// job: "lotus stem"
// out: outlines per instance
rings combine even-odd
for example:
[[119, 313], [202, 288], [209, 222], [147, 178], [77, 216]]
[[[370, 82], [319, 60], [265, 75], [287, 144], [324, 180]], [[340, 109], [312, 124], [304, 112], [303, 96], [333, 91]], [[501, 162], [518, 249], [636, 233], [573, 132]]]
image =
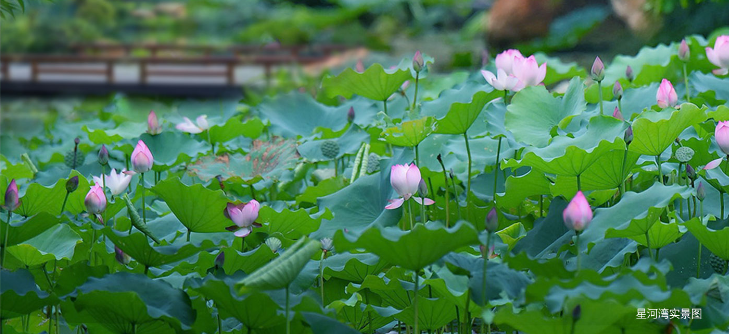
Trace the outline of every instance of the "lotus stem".
[[657, 165], [659, 178], [659, 182], [663, 185], [665, 185], [664, 181], [663, 180], [662, 170], [661, 167], [660, 154], [656, 156], [655, 160]]
[[[142, 189], [142, 215], [144, 224], [146, 224], [146, 209], [145, 192], [146, 190], [144, 180], [144, 173], [141, 173], [140, 182]], [[188, 240], [189, 242], [189, 237]]]
[[496, 197], [498, 174], [500, 159], [500, 155], [501, 145], [503, 137], [499, 137], [497, 149], [496, 164], [495, 162], [494, 173], [494, 181], [493, 194], [493, 198], [494, 204], [496, 201]]
[[720, 205], [720, 213], [721, 219], [724, 219], [724, 209], [725, 203], [724, 192], [722, 191], [720, 191], [720, 198], [721, 196]]
[[412, 199], [409, 199], [407, 200], [408, 204], [408, 212], [410, 224], [410, 229], [412, 230], [414, 227], [414, 213], [412, 209]]
[[65, 210], [65, 206], [67, 202], [67, 200], [70, 194], [71, 193], [67, 192], [64, 198], [64, 199], [61, 210], [60, 214], [64, 214], [63, 213]]
[[338, 159], [335, 158], [334, 161], [335, 167], [334, 169], [335, 173], [335, 177], [338, 176]]
[[652, 260], [655, 260], [653, 253], [651, 249], [651, 245], [648, 231], [646, 231], [645, 234], [646, 239], [647, 249]]
[[[485, 309], [488, 303], [486, 298], [487, 280], [486, 282], [487, 276], [487, 268], [489, 249], [490, 251], [491, 232], [487, 231], [487, 236], [486, 247], [483, 251], [483, 259], [482, 284], [482, 291], [481, 295], [484, 309]], [[486, 326], [485, 320], [482, 319], [481, 329], [481, 333], [485, 333], [485, 324]]]
[[603, 106], [603, 99], [601, 85], [601, 80], [599, 81], [597, 81], [599, 98], [600, 114], [600, 115], [604, 115]]
[[581, 251], [579, 245], [579, 241], [580, 233], [577, 231], [575, 231], [576, 237], [575, 244], [577, 251], [576, 270], [576, 272], [578, 275], [581, 268]]
[[218, 333], [222, 334], [222, 323], [220, 315], [220, 310], [216, 303], [217, 315], [217, 317]]
[[442, 159], [438, 159], [442, 168], [444, 177], [445, 193], [445, 200], [446, 222], [446, 227], [450, 227], [449, 223], [450, 217], [449, 211], [450, 201], [449, 195], [450, 187], [448, 181], [447, 173], [443, 163]]
[[285, 289], [286, 296], [285, 299], [285, 306], [286, 326], [286, 334], [290, 334], [291, 330], [290, 329], [290, 323], [289, 312], [290, 306], [289, 285], [287, 285]]
[[690, 102], [690, 90], [689, 85], [687, 67], [687, 65], [684, 61], [683, 66], [683, 72], [685, 84], [686, 94], [686, 101], [689, 102]]
[[12, 211], [8, 209], [8, 214], [6, 224], [5, 234], [4, 241], [2, 245], [2, 258], [0, 258], [0, 264], [4, 269], [5, 261], [6, 251], [8, 240], [9, 230], [11, 219]]
[[622, 115], [622, 106], [621, 102], [622, 98], [618, 99], [617, 98], [618, 105], [618, 109]]
[[125, 167], [127, 171], [131, 170], [129, 168], [130, 156], [127, 154], [125, 154]]
[[387, 114], [388, 116], [387, 105], [387, 97], [384, 101], [383, 99], [383, 110], [386, 116]]
[[322, 306], [325, 306], [324, 291], [324, 287], [323, 268], [323, 264], [325, 257], [326, 251], [322, 251], [322, 253], [319, 265], [320, 287], [321, 301], [322, 299]]
[[190, 242], [191, 232], [191, 231], [188, 227], [186, 235], [186, 241], [189, 242]]
[[455, 182], [452, 173], [450, 177], [454, 192], [454, 196], [456, 200], [457, 206], [457, 216], [459, 220], [461, 219], [460, 202], [460, 198], [459, 200], [460, 195], [457, 190]]
[[210, 129], [207, 129], [206, 132], [207, 132], [208, 142], [209, 143], [211, 147], [212, 155], [215, 155], [215, 147], [211, 140]]
[[411, 112], [416, 109], [415, 108], [417, 99], [418, 90], [419, 76], [419, 72], [416, 72], [415, 84], [415, 88], [414, 95], [411, 108]]
[[581, 189], [581, 180], [580, 176], [582, 175], [578, 174], [577, 174], [576, 178], [577, 182], [577, 187], [578, 191], [581, 191], [582, 187]]
[[539, 200], [540, 204], [540, 208], [539, 217], [542, 218], [543, 216], [544, 197], [544, 195], [540, 195], [540, 199]]
[[[467, 152], [468, 160], [467, 190], [466, 191], [466, 201], [468, 204], [468, 198], [470, 194], [471, 186], [471, 178], [472, 160], [470, 148], [467, 134], [465, 131], [463, 135], [464, 136], [465, 144]], [[468, 215], [468, 205], [467, 203], [466, 207], [467, 217]]]
[[419, 275], [417, 271], [415, 273], [414, 302], [413, 300], [414, 310], [414, 333], [416, 334], [420, 334], [419, 328], [418, 315], [419, 317], [418, 310], [418, 302], [419, 280]]
[[[625, 168], [627, 157], [628, 151], [627, 146], [624, 152], [623, 160], [621, 166], [621, 179], [625, 173]], [[621, 200], [624, 195], [626, 191], [625, 182], [625, 180], [622, 180], [620, 184], [620, 188], [619, 188]]]
[[473, 331], [468, 327], [471, 323], [471, 321], [469, 308], [471, 299], [470, 298], [471, 292], [471, 288], [469, 287], [466, 292], [465, 315], [466, 320], [463, 325], [464, 325], [464, 329], [463, 329], [462, 333], [470, 333]]

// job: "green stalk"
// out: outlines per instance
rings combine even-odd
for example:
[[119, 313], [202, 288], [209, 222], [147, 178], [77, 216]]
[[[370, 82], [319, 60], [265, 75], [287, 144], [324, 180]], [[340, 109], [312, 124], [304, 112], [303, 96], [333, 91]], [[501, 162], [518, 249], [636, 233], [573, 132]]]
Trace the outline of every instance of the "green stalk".
[[472, 160], [469, 143], [468, 141], [468, 137], [466, 132], [465, 131], [463, 135], [464, 137], [465, 143], [467, 151], [468, 161], [468, 168], [466, 197], [466, 215], [469, 216], [469, 213], [468, 198], [470, 194], [471, 186], [471, 178]]
[[443, 171], [445, 188], [445, 199], [446, 221], [446, 227], [450, 227], [449, 223], [450, 217], [449, 211], [450, 199], [449, 193], [450, 187], [448, 181], [447, 173], [445, 169], [444, 165], [441, 159], [438, 159], [441, 165]]
[[2, 247], [2, 258], [0, 258], [0, 266], [3, 266], [4, 269], [5, 261], [6, 251], [8, 240], [9, 230], [11, 219], [12, 211], [8, 209], [8, 217], [6, 223], [5, 237], [4, 240]]
[[690, 91], [688, 78], [687, 69], [687, 65], [685, 62], [683, 65], [683, 71], [685, 84], [686, 90], [686, 101], [689, 102], [690, 102]]
[[623, 114], [621, 102], [622, 98], [620, 98], [617, 100], [618, 104], [618, 109], [622, 115], [622, 112]]
[[285, 306], [286, 326], [286, 334], [290, 334], [291, 330], [290, 329], [290, 323], [289, 312], [290, 308], [289, 285], [287, 285], [285, 291], [286, 295], [285, 300]]
[[322, 253], [319, 265], [320, 286], [320, 291], [322, 303], [322, 306], [325, 306], [324, 297], [324, 289], [323, 268], [323, 262], [325, 258], [326, 251], [322, 251]]
[[[486, 274], [487, 272], [488, 254], [490, 249], [491, 233], [487, 230], [487, 236], [486, 247], [483, 252], [483, 257], [484, 263], [483, 261], [482, 282], [482, 296], [481, 294], [484, 309], [486, 309], [487, 304], [486, 293], [487, 286], [486, 282], [487, 276]], [[485, 321], [482, 321], [481, 328], [481, 333], [485, 333]]]
[[579, 173], [576, 177], [577, 183], [577, 187], [578, 191], [581, 191], [581, 180], [580, 175]]
[[387, 106], [387, 99], [386, 99], [384, 100], [383, 101], [383, 105], [384, 105], [383, 107], [385, 115], [388, 115]]
[[[622, 178], [625, 173], [625, 163], [627, 159], [627, 155], [628, 153], [627, 146], [624, 152], [623, 160], [621, 166], [621, 176]], [[620, 197], [622, 198], [626, 191], [625, 186], [625, 180], [623, 180], [620, 184], [619, 193], [620, 191]]]
[[144, 182], [144, 173], [141, 173], [140, 182], [140, 183], [142, 187], [142, 215], [144, 224], [146, 225], [146, 209], [145, 192], [146, 190]]
[[575, 231], [576, 235], [575, 245], [577, 250], [577, 254], [576, 271], [578, 274], [581, 268], [581, 252], [579, 246], [579, 241], [580, 233], [577, 231]]
[[664, 184], [662, 173], [660, 157], [660, 154], [656, 156], [655, 160], [658, 168], [659, 182], [662, 184]]
[[212, 142], [211, 139], [210, 130], [208, 129], [205, 131], [207, 132], [208, 142], [209, 143], [211, 147], [212, 155], [215, 155], [215, 147]]
[[71, 193], [67, 192], [64, 198], [64, 199], [61, 210], [60, 214], [64, 214], [63, 213], [65, 210], [65, 206], [67, 202], [67, 200], [70, 194]]
[[413, 300], [414, 308], [414, 334], [420, 334], [419, 328], [418, 317], [419, 317], [418, 310], [418, 302], [419, 280], [419, 275], [417, 271], [415, 273], [414, 302]]
[[649, 237], [648, 231], [645, 232], [647, 247], [647, 249], [652, 260], [655, 260], [653, 253], [651, 249], [651, 245]]
[[453, 186], [454, 196], [456, 200], [457, 204], [457, 215], [459, 221], [461, 218], [460, 203], [459, 199], [460, 195], [457, 190], [457, 188], [453, 177], [452, 174], [450, 178]]
[[496, 201], [496, 197], [498, 174], [500, 159], [500, 153], [501, 145], [503, 137], [499, 137], [499, 139], [497, 149], [497, 153], [495, 166], [494, 171], [494, 181], [493, 194], [493, 198], [494, 202]]
[[604, 115], [603, 106], [603, 99], [601, 85], [601, 80], [597, 82], [598, 86], [599, 99], [600, 111], [600, 115]]
[[721, 215], [720, 213], [721, 219], [724, 219], [725, 215], [724, 217], [724, 192], [722, 191], [720, 191], [721, 201], [720, 200]]
[[222, 323], [220, 315], [220, 310], [217, 306], [217, 304], [216, 303], [217, 315], [218, 333], [222, 334]]
[[186, 235], [186, 241], [189, 242], [190, 242], [191, 231], [188, 227]]
[[412, 203], [411, 199], [409, 199], [407, 200], [408, 204], [408, 212], [410, 224], [410, 229], [412, 230], [414, 227], [414, 214], [413, 212], [411, 203]]
[[245, 237], [239, 239], [241, 239], [241, 253], [244, 253], [246, 248], [245, 241]]
[[411, 113], [415, 108], [417, 99], [418, 89], [419, 76], [419, 72], [416, 72], [415, 84], [415, 88], [414, 95], [411, 108]]

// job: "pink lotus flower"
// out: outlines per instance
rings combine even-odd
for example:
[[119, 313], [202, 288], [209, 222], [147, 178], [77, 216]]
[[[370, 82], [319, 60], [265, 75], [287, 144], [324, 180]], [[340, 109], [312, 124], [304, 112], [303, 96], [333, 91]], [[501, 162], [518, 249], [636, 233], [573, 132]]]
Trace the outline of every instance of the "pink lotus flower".
[[541, 83], [545, 79], [547, 67], [546, 63], [544, 63], [540, 66], [533, 55], [531, 57], [519, 59], [515, 57], [513, 67], [513, 73], [521, 82], [522, 87], [531, 86], [535, 86]]
[[723, 121], [718, 123], [715, 129], [715, 138], [718, 145], [724, 154], [729, 155], [729, 121]]
[[615, 107], [613, 115], [613, 117], [618, 119], [624, 121], [624, 118], [618, 107]]
[[578, 191], [574, 198], [570, 202], [563, 212], [563, 219], [567, 227], [576, 231], [581, 231], [587, 228], [593, 217], [593, 214], [591, 208], [582, 191]]
[[112, 195], [116, 196], [124, 192], [127, 188], [133, 176], [125, 174], [125, 168], [119, 173], [117, 174], [115, 169], [111, 169], [111, 171], [109, 175], [102, 179], [101, 177], [93, 176], [93, 181], [97, 184], [102, 184], [111, 191]]
[[[714, 160], [713, 160], [706, 164], [703, 168], [705, 170], [710, 170], [715, 168], [719, 166], [721, 163], [723, 159], [724, 158], [719, 158]], [[687, 173], [688, 175], [688, 170]]]
[[235, 225], [230, 226], [226, 228], [229, 231], [235, 231], [235, 236], [240, 237], [247, 237], [252, 231], [252, 227], [261, 227], [262, 225], [254, 221], [258, 218], [260, 203], [255, 200], [251, 200], [250, 202], [238, 204], [228, 203], [226, 209], [224, 210], [224, 214], [228, 219], [232, 220]]
[[688, 62], [690, 57], [690, 50], [685, 39], [683, 39], [680, 44], [679, 46], [678, 55], [679, 59], [684, 62]]
[[106, 197], [102, 188], [100, 184], [96, 183], [89, 191], [86, 196], [84, 202], [88, 213], [93, 214], [99, 214], [105, 210], [107, 202]]
[[596, 81], [601, 82], [604, 78], [605, 74], [604, 73], [605, 68], [604, 64], [599, 57], [596, 57], [592, 66], [591, 71], [591, 78]]
[[180, 123], [176, 125], [176, 129], [193, 134], [201, 133], [206, 130], [210, 127], [207, 121], [207, 115], [200, 115], [196, 120], [197, 125], [193, 123], [189, 118], [183, 117], [185, 123]]
[[424, 63], [424, 59], [421, 52], [418, 49], [414, 55], [412, 62], [413, 69], [417, 72], [420, 72], [423, 68], [425, 64]]
[[433, 200], [426, 198], [414, 197], [413, 195], [418, 192], [419, 184], [422, 178], [418, 167], [414, 164], [410, 164], [408, 165], [395, 165], [391, 167], [390, 181], [393, 189], [402, 197], [394, 200], [389, 200], [390, 204], [385, 207], [387, 209], [394, 209], [400, 207], [404, 202], [412, 197], [418, 203], [428, 205], [434, 204]]
[[513, 75], [514, 73], [513, 67], [516, 59], [520, 60], [524, 59], [523, 55], [521, 54], [519, 50], [514, 49], [510, 49], [501, 53], [496, 56], [495, 61], [496, 68], [505, 71], [507, 75]]
[[497, 72], [498, 76], [495, 76], [492, 72], [484, 70], [480, 70], [482, 74], [486, 80], [494, 89], [502, 91], [517, 91], [521, 89], [521, 83], [518, 78], [512, 75], [508, 75], [503, 69], [498, 69]]
[[709, 61], [720, 68], [712, 71], [716, 75], [724, 75], [729, 73], [729, 35], [722, 35], [717, 38], [713, 49], [706, 46], [706, 54]]
[[4, 200], [4, 204], [2, 207], [6, 210], [11, 212], [17, 209], [23, 202], [19, 199], [19, 191], [15, 180], [13, 179], [8, 186], [5, 193]]
[[359, 73], [363, 73], [365, 70], [365, 68], [362, 60], [360, 59], [358, 59], [356, 64], [355, 67], [355, 71]]
[[155, 112], [151, 110], [148, 116], [148, 128], [147, 132], [152, 135], [156, 135], [160, 133], [161, 133], [162, 129], [160, 125], [159, 124], [158, 119]]
[[[131, 156], [131, 160], [133, 168], [136, 173], [144, 173], [150, 170], [154, 163], [154, 159], [151, 152], [143, 141], [139, 140]], [[129, 172], [126, 173], [129, 174]]]
[[674, 107], [677, 105], [678, 99], [677, 94], [671, 82], [666, 79], [663, 79], [658, 90], [656, 97], [657, 103], [660, 108]]
[[614, 95], [616, 99], [620, 100], [622, 98], [623, 94], [623, 90], [622, 86], [619, 81], [616, 81], [613, 88], [613, 95]]

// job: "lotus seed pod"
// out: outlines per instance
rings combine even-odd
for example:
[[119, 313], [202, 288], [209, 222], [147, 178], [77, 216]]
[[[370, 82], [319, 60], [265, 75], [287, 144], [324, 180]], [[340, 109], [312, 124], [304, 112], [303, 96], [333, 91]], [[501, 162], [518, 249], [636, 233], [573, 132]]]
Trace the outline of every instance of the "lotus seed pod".
[[78, 145], [80, 142], [80, 138], [78, 137], [77, 136], [74, 140], [75, 145]]
[[713, 270], [721, 275], [724, 275], [727, 271], [728, 264], [727, 261], [721, 258], [713, 253], [711, 253], [710, 256], [710, 264]]
[[680, 161], [681, 162], [685, 163], [689, 161], [693, 158], [694, 154], [695, 153], [693, 149], [683, 146], [685, 147], [680, 147], [676, 150], [675, 155], [676, 159]]
[[71, 193], [75, 191], [77, 188], [79, 183], [79, 179], [78, 176], [74, 176], [67, 181], [65, 186], [67, 193]]
[[275, 253], [281, 248], [282, 244], [281, 240], [275, 237], [270, 237], [265, 240], [265, 244]]
[[[64, 163], [67, 167], [72, 168], [80, 166], [84, 164], [85, 160], [85, 155], [81, 152], [75, 152], [72, 150], [67, 152], [64, 158]], [[74, 163], [74, 159], [75, 161], [75, 166]]]
[[367, 167], [367, 173], [371, 174], [376, 172], [380, 170], [380, 166], [379, 162], [380, 158], [376, 153], [370, 153], [368, 159], [366, 169]]
[[335, 159], [339, 153], [339, 149], [340, 149], [339, 145], [336, 141], [332, 140], [327, 140], [323, 142], [322, 142], [320, 147], [322, 153], [326, 158], [331, 159]]

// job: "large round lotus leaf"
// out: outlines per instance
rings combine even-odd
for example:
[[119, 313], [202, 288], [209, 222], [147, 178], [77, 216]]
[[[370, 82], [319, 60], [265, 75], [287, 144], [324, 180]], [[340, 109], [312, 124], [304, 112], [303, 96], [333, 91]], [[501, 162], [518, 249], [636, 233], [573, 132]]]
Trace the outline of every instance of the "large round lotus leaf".
[[[25, 178], [30, 179], [34, 177], [34, 175], [29, 166], [25, 162], [21, 162], [14, 164], [6, 157], [0, 153], [0, 171], [4, 177], [5, 177], [9, 180], [16, 179], [23, 179]], [[3, 187], [0, 189], [6, 189], [7, 185], [5, 184], [0, 184]]]
[[649, 111], [642, 113], [639, 117], [635, 119], [632, 126], [634, 134], [633, 142], [629, 146], [629, 150], [641, 154], [657, 156], [667, 149], [686, 128], [704, 121], [707, 117], [705, 111], [707, 107], [700, 108], [695, 105], [689, 103], [685, 103], [677, 110], [668, 109], [659, 112]]
[[277, 256], [267, 245], [262, 245], [255, 249], [244, 253], [242, 253], [232, 248], [224, 248], [222, 251], [225, 257], [223, 268], [226, 274], [233, 275], [239, 270], [249, 274], [268, 263]]
[[622, 137], [627, 126], [626, 124], [612, 117], [604, 116], [596, 116], [591, 119], [586, 132], [580, 136], [573, 138], [569, 136], [560, 136], [553, 138], [549, 146], [538, 148], [527, 148], [521, 160], [517, 161], [512, 159], [503, 164], [504, 167], [513, 167], [528, 166], [544, 172], [561, 175], [576, 176], [582, 174], [593, 164], [609, 151], [625, 147]]
[[322, 152], [321, 147], [322, 143], [328, 140], [334, 140], [339, 146], [339, 150], [336, 158], [340, 158], [346, 154], [356, 154], [363, 142], [368, 142], [370, 138], [370, 134], [366, 132], [358, 126], [352, 126], [345, 133], [336, 139], [314, 140], [310, 140], [298, 146], [297, 149], [298, 153], [304, 158], [310, 161], [327, 161], [332, 159], [326, 157]]
[[387, 262], [383, 261], [374, 254], [366, 253], [355, 254], [349, 253], [342, 253], [330, 257], [324, 260], [324, 273], [330, 276], [354, 282], [362, 282], [369, 275], [376, 275], [387, 266]]
[[490, 93], [494, 92], [493, 88], [480, 82], [474, 81], [467, 81], [459, 87], [445, 90], [438, 95], [437, 98], [430, 100], [423, 100], [421, 107], [421, 114], [424, 116], [432, 116], [436, 118], [440, 118], [445, 117], [454, 103], [467, 104], [473, 100], [473, 96], [480, 92]]
[[[58, 218], [48, 213], [42, 212], [34, 216], [10, 223], [9, 230], [6, 222], [4, 221], [0, 222], [0, 240], [7, 241], [6, 245], [9, 246], [15, 245], [30, 239], [38, 235], [47, 230], [59, 222]], [[5, 236], [6, 230], [9, 231], [7, 238]]]
[[[526, 287], [532, 281], [523, 273], [509, 268], [502, 263], [497, 263], [490, 260], [487, 265], [486, 278], [486, 298], [488, 301], [499, 298], [517, 299]], [[444, 256], [444, 261], [448, 264], [464, 270], [468, 272], [469, 280], [468, 286], [472, 294], [472, 300], [478, 304], [483, 305], [482, 293], [483, 289], [483, 268], [484, 262], [482, 257], [476, 257], [460, 253]]]
[[351, 98], [354, 94], [374, 100], [379, 101], [384, 101], [399, 89], [403, 82], [412, 78], [409, 69], [398, 68], [391, 70], [385, 70], [380, 64], [375, 63], [360, 74], [349, 67], [338, 75], [333, 77], [326, 77], [322, 82], [322, 88], [330, 98], [340, 95], [346, 98]]
[[236, 284], [236, 288], [239, 293], [244, 293], [250, 289], [269, 290], [273, 290], [287, 288], [297, 277], [306, 264], [310, 261], [311, 256], [321, 249], [321, 242], [306, 238], [302, 238], [290, 247], [282, 254], [278, 257], [262, 267], [258, 269]]
[[[580, 176], [582, 190], [606, 190], [619, 188], [621, 184], [631, 173], [633, 168], [641, 155], [637, 153], [628, 151], [626, 155], [626, 149], [617, 149], [605, 153], [594, 163], [583, 172]], [[555, 183], [551, 188], [552, 194], [568, 194], [571, 198], [577, 191], [577, 186], [576, 177], [568, 176], [558, 176]]]
[[18, 269], [14, 271], [4, 270], [0, 271], [0, 280], [2, 280], [2, 285], [0, 289], [2, 301], [2, 306], [0, 309], [0, 318], [4, 320], [26, 315], [46, 305], [55, 304], [59, 299], [54, 295], [50, 295], [44, 291], [39, 290], [35, 283], [33, 275], [26, 269]]
[[179, 178], [169, 178], [159, 183], [151, 189], [166, 202], [172, 212], [189, 231], [196, 232], [223, 232], [225, 228], [233, 223], [224, 216], [224, 212], [226, 205], [229, 201], [221, 190], [215, 191], [207, 189], [200, 184], [195, 184], [191, 186], [187, 186], [181, 182]]
[[200, 251], [199, 248], [190, 243], [154, 247], [150, 245], [150, 241], [144, 234], [136, 232], [128, 235], [127, 232], [118, 232], [107, 227], [103, 233], [117, 246], [134, 260], [147, 267], [158, 267], [165, 264], [172, 263], [188, 258]]
[[193, 324], [195, 316], [190, 300], [186, 293], [181, 290], [174, 288], [164, 281], [151, 279], [142, 275], [119, 272], [100, 278], [91, 278], [73, 294], [76, 298], [74, 302], [75, 307], [79, 312], [83, 311], [87, 312], [103, 325], [116, 333], [130, 333], [134, 323], [140, 325], [160, 319], [175, 328], [188, 329]]
[[311, 312], [301, 312], [307, 322], [315, 333], [328, 334], [358, 334], [361, 333], [348, 326], [336, 320], [320, 314]]
[[447, 114], [442, 118], [438, 119], [437, 127], [435, 132], [445, 134], [465, 134], [471, 126], [476, 120], [486, 104], [494, 98], [493, 94], [491, 94], [481, 91], [475, 94], [470, 102], [466, 103], [462, 103], [456, 102], [451, 105]]
[[255, 329], [272, 327], [286, 320], [283, 316], [278, 314], [279, 307], [267, 294], [260, 292], [255, 292], [241, 296], [237, 296], [232, 290], [231, 286], [224, 281], [218, 280], [209, 276], [200, 282], [194, 280], [190, 280], [192, 289], [203, 294], [206, 298], [214, 301], [216, 307], [220, 309], [224, 318], [233, 317], [244, 324], [244, 326], [250, 329]]
[[685, 222], [684, 225], [701, 243], [703, 245], [716, 255], [725, 260], [729, 260], [729, 243], [726, 241], [729, 240], [729, 226], [720, 230], [714, 230], [709, 228], [705, 225], [697, 218], [694, 218]]
[[77, 214], [85, 211], [84, 199], [91, 186], [84, 176], [80, 175], [78, 171], [71, 171], [67, 178], [58, 180], [53, 187], [45, 187], [38, 183], [32, 183], [28, 186], [22, 199], [22, 204], [15, 212], [25, 216], [32, 216], [41, 212], [45, 212], [54, 215], [60, 215], [64, 199], [67, 193], [65, 187], [66, 181], [73, 176], [79, 176], [79, 184], [77, 189], [69, 195], [65, 210], [73, 214]]
[[554, 127], [563, 128], [568, 125], [573, 117], [585, 111], [586, 107], [582, 85], [582, 81], [576, 77], [571, 80], [567, 91], [563, 97], [554, 97], [542, 86], [527, 87], [514, 96], [512, 102], [507, 108], [505, 119], [505, 128], [512, 132], [517, 141], [542, 148], [548, 144]]
[[550, 182], [542, 172], [533, 169], [524, 175], [516, 176], [509, 176], [505, 182], [505, 192], [497, 194], [497, 205], [502, 208], [507, 209], [515, 208], [522, 204], [525, 199], [532, 196], [542, 195], [546, 195], [550, 193]]
[[76, 246], [82, 239], [67, 223], [48, 230], [30, 239], [16, 245], [7, 248], [8, 254], [13, 256], [26, 266], [37, 266], [42, 264], [51, 260], [72, 259], [74, 254], [74, 250]]
[[335, 245], [340, 252], [356, 248], [363, 248], [378, 256], [385, 261], [405, 268], [417, 271], [434, 262], [450, 252], [464, 246], [478, 243], [478, 236], [474, 228], [464, 222], [460, 222], [451, 228], [445, 228], [440, 222], [429, 222], [425, 224], [417, 224], [411, 231], [403, 231], [395, 227], [370, 228], [359, 236], [338, 231], [335, 236]]
[[388, 143], [399, 146], [409, 147], [413, 147], [419, 144], [430, 134], [436, 129], [436, 120], [432, 117], [425, 117], [417, 120], [403, 122], [398, 126], [391, 127], [384, 130], [382, 136]]
[[86, 132], [90, 140], [96, 144], [102, 144], [109, 145], [124, 139], [130, 139], [138, 137], [147, 131], [147, 123], [122, 122], [120, 125], [109, 128], [109, 125], [95, 129], [86, 125], [82, 126], [82, 130]]
[[265, 126], [263, 122], [257, 117], [249, 119], [245, 121], [240, 117], [231, 117], [224, 124], [212, 126], [210, 129], [210, 140], [214, 143], [225, 143], [241, 135], [253, 139], [258, 138], [262, 133]]
[[268, 206], [263, 206], [260, 210], [257, 222], [265, 226], [261, 230], [270, 235], [278, 233], [289, 239], [298, 239], [319, 229], [322, 219], [330, 219], [332, 215], [320, 215], [316, 218], [311, 217], [304, 209], [293, 211], [289, 209], [284, 209], [279, 212]]
[[[456, 318], [456, 311], [455, 304], [446, 299], [436, 298], [427, 298], [422, 296], [418, 296], [418, 320], [419, 328], [431, 331], [441, 328], [449, 323]], [[410, 305], [395, 316], [399, 320], [411, 326], [414, 326], [414, 306]]]
[[713, 92], [717, 100], [729, 101], [729, 79], [725, 78], [720, 78], [710, 73], [705, 73], [695, 72], [690, 75], [690, 85], [699, 92]]
[[[673, 243], [681, 237], [686, 232], [680, 230], [678, 223], [674, 222], [667, 224], [661, 222], [657, 222], [648, 230], [648, 237], [651, 244], [651, 248], [661, 248]], [[642, 245], [647, 246], [647, 241], [644, 233], [643, 235], [634, 235], [629, 237]]]

